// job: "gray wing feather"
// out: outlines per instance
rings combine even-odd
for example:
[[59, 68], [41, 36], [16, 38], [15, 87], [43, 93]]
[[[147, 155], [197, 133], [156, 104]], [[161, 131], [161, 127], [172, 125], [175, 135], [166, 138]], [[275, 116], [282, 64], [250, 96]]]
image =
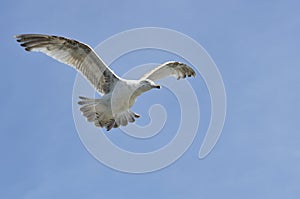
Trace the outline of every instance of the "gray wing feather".
[[59, 61], [68, 65], [72, 66], [83, 74], [97, 90], [99, 92], [103, 94], [109, 93], [113, 88], [116, 83], [120, 78], [111, 70], [108, 67], [94, 51], [92, 48], [85, 44], [79, 42], [75, 40], [69, 39], [63, 37], [38, 34], [22, 34], [15, 36], [17, 41], [21, 43], [20, 45], [24, 47], [26, 51], [31, 51], [42, 52], [55, 59]]
[[187, 76], [189, 77], [194, 76], [194, 78], [196, 74], [194, 70], [190, 67], [183, 63], [171, 61], [172, 62], [167, 62], [160, 65], [147, 73], [140, 78], [143, 79], [149, 79], [153, 81], [157, 80], [170, 76], [175, 76], [177, 79], [184, 78]]

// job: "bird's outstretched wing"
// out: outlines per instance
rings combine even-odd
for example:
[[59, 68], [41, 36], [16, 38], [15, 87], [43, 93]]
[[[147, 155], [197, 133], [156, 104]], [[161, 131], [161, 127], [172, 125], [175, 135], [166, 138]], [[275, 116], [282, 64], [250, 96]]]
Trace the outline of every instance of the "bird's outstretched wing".
[[194, 76], [194, 78], [196, 74], [194, 70], [190, 67], [183, 63], [177, 62], [171, 61], [173, 62], [167, 62], [160, 65], [147, 73], [140, 78], [143, 79], [149, 79], [153, 81], [158, 80], [164, 78], [168, 76], [175, 76], [177, 79], [184, 78], [187, 76], [189, 77]]
[[22, 47], [25, 47], [25, 51], [31, 51], [42, 52], [55, 59], [59, 61], [68, 65], [72, 66], [83, 74], [97, 90], [99, 92], [103, 94], [109, 93], [114, 87], [114, 86], [119, 79], [119, 77], [111, 70], [108, 67], [94, 51], [92, 48], [85, 44], [79, 42], [75, 40], [69, 39], [63, 37], [46, 35], [40, 34], [23, 34], [15, 36], [18, 42], [20, 42]]

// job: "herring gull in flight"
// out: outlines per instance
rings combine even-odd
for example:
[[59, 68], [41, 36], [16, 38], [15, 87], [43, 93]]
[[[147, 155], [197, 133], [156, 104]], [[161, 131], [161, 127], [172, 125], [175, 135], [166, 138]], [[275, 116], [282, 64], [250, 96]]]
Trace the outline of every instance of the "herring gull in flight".
[[20, 45], [25, 48], [26, 51], [32, 51], [41, 52], [63, 63], [71, 66], [81, 73], [102, 96], [100, 99], [93, 99], [85, 97], [79, 97], [81, 101], [78, 102], [81, 106], [80, 110], [89, 122], [93, 122], [98, 127], [104, 127], [108, 131], [121, 125], [125, 126], [130, 122], [134, 122], [135, 118], [139, 118], [140, 116], [129, 109], [134, 105], [134, 104], [138, 96], [147, 91], [153, 88], [160, 88], [160, 85], [156, 84], [154, 81], [170, 76], [174, 76], [178, 79], [187, 77], [196, 76], [195, 71], [190, 67], [183, 63], [172, 61], [164, 63], [145, 74], [139, 80], [128, 80], [120, 77], [113, 72], [96, 53], [92, 48], [85, 44], [74, 40], [58, 36], [54, 36], [39, 34], [21, 34], [15, 36]]

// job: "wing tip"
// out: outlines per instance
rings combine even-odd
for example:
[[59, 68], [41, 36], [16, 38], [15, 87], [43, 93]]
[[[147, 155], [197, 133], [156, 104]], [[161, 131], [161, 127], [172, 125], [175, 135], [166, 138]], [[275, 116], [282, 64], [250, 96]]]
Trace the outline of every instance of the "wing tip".
[[19, 39], [25, 34], [17, 34], [12, 36], [14, 37], [12, 38]]
[[13, 35], [13, 38], [16, 39], [17, 42], [21, 42], [21, 35], [19, 34], [17, 35]]
[[26, 43], [21, 43], [23, 42], [22, 39], [22, 34], [16, 34], [18, 35], [13, 35], [13, 39], [14, 37], [18, 43], [19, 41], [20, 45], [20, 46], [24, 47], [25, 51], [31, 51], [31, 48], [27, 47]]

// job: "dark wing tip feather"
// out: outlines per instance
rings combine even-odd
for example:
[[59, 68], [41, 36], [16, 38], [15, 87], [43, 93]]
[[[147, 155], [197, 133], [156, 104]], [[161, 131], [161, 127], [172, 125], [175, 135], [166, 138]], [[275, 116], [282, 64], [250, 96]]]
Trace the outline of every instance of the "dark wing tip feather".
[[180, 75], [176, 78], [179, 80], [180, 78], [184, 79], [184, 78], [193, 76], [194, 78], [196, 75], [196, 74], [194, 70], [194, 69], [183, 63], [179, 62], [173, 62], [174, 66], [175, 67], [181, 66], [181, 68], [179, 70], [181, 71], [182, 75], [181, 77]]

